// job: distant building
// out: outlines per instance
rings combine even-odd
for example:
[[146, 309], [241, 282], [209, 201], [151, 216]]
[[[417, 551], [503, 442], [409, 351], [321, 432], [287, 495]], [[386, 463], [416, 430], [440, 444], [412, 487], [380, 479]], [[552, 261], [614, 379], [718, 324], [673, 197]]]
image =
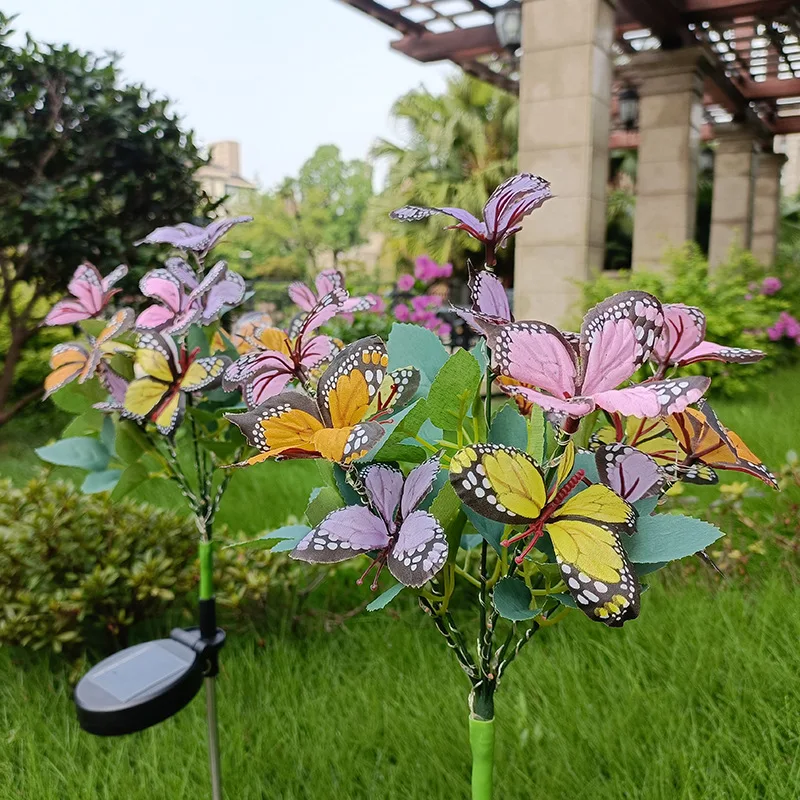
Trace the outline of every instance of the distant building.
[[206, 193], [215, 201], [227, 196], [226, 205], [234, 206], [247, 199], [249, 195], [257, 190], [257, 185], [241, 176], [240, 145], [237, 141], [230, 140], [211, 143], [210, 148], [210, 159], [209, 163], [199, 168], [196, 174], [197, 179]]

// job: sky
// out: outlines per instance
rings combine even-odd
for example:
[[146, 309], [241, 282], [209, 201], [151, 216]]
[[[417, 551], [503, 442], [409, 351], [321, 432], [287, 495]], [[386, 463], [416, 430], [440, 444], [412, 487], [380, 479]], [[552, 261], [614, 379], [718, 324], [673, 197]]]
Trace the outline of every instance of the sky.
[[174, 101], [175, 108], [203, 145], [221, 139], [236, 139], [241, 143], [243, 175], [268, 188], [295, 172], [320, 144], [338, 144], [345, 158], [365, 158], [377, 136], [397, 140], [401, 134], [388, 117], [392, 103], [403, 93], [423, 85], [433, 92], [441, 91], [454, 68], [445, 64], [423, 65], [391, 50], [388, 44], [400, 34], [337, 0], [67, 0], [4, 0], [3, 11], [18, 14], [13, 28], [45, 42], [65, 43], [99, 53], [111, 50], [121, 53], [124, 78], [143, 83]]

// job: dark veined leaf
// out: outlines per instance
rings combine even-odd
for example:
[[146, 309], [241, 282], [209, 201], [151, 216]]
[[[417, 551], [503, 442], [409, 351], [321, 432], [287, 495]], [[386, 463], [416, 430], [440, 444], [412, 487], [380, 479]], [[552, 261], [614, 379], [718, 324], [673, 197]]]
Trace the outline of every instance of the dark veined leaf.
[[335, 510], [344, 506], [344, 502], [339, 492], [334, 487], [326, 486], [314, 490], [311, 495], [310, 500], [305, 512], [309, 525], [315, 527], [320, 524], [325, 517]]
[[444, 530], [448, 544], [448, 562], [453, 563], [456, 558], [461, 540], [462, 533], [467, 519], [462, 507], [462, 503], [456, 494], [449, 480], [447, 480], [437, 494], [430, 507], [430, 512], [437, 520]]
[[494, 606], [501, 617], [514, 621], [530, 620], [542, 612], [539, 608], [531, 609], [532, 597], [530, 590], [523, 580], [513, 577], [505, 577], [498, 581], [494, 588], [492, 597]]
[[426, 401], [429, 417], [432, 423], [443, 430], [459, 430], [471, 407], [473, 399], [480, 386], [482, 374], [478, 363], [471, 354], [463, 350], [457, 350], [442, 367], [431, 385]]
[[123, 498], [137, 487], [146, 481], [149, 477], [148, 471], [142, 463], [137, 461], [129, 465], [122, 471], [118, 481], [114, 487], [111, 496], [112, 500], [118, 500]]
[[526, 420], [519, 412], [515, 404], [507, 402], [497, 413], [493, 419], [489, 437], [490, 443], [508, 445], [525, 451], [528, 441], [528, 428]]

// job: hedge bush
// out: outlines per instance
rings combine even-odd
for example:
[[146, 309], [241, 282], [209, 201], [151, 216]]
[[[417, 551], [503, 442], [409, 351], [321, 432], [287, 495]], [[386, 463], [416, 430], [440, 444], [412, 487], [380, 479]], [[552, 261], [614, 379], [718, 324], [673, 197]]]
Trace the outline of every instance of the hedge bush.
[[[69, 482], [47, 482], [43, 475], [16, 489], [7, 479], [0, 483], [0, 645], [78, 652], [86, 648], [106, 652], [125, 645], [132, 625], [170, 611], [196, 608], [197, 562], [197, 530], [187, 517], [127, 501], [110, 501], [108, 494], [84, 495]], [[286, 608], [292, 601], [298, 566], [282, 555], [263, 550], [247, 552], [219, 549], [216, 556], [218, 600], [224, 614], [259, 620], [272, 608]]]

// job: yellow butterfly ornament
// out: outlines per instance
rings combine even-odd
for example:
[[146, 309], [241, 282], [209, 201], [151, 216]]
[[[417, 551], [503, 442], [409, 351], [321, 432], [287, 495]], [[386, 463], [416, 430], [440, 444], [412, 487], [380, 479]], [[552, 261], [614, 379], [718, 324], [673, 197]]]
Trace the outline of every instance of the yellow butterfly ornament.
[[159, 432], [165, 435], [172, 435], [184, 417], [187, 394], [214, 387], [221, 381], [222, 375], [230, 360], [223, 356], [197, 358], [198, 349], [188, 353], [184, 345], [179, 351], [171, 337], [152, 332], [146, 332], [139, 335], [134, 358], [134, 372], [136, 377], [128, 386], [121, 411], [123, 416], [140, 422], [147, 420], [154, 422]]
[[549, 536], [562, 577], [578, 607], [591, 619], [616, 627], [639, 615], [640, 586], [634, 570], [621, 544], [620, 534], [634, 534], [637, 515], [636, 510], [605, 485], [595, 484], [575, 492], [585, 475], [581, 469], [567, 479], [574, 463], [574, 450], [568, 450], [560, 464], [554, 485], [548, 493], [542, 469], [530, 455], [516, 448], [493, 444], [475, 444], [463, 448], [452, 457], [450, 464], [450, 481], [462, 502], [481, 516], [509, 525], [526, 525], [525, 530], [502, 543], [507, 546], [530, 536], [531, 540], [517, 557], [519, 564], [544, 534]]

